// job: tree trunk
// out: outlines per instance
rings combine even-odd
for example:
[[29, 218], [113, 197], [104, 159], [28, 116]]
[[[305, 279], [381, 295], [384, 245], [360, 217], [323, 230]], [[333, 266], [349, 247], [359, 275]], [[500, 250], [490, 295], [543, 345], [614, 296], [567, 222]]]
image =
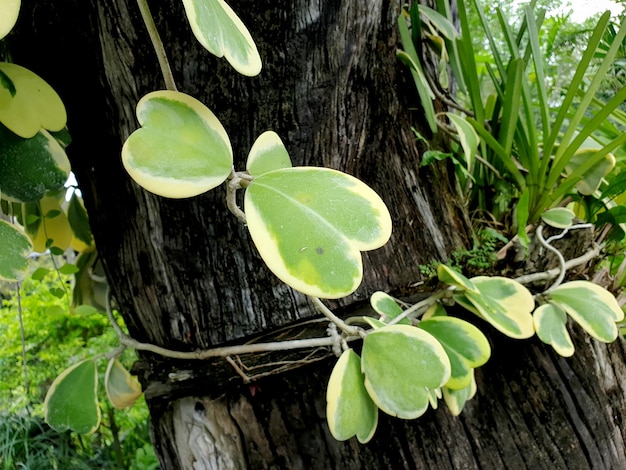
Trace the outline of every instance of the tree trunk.
[[[152, 418], [155, 449], [164, 468], [324, 468], [588, 468], [624, 468], [625, 353], [621, 343], [606, 347], [582, 336], [574, 359], [559, 359], [535, 340], [523, 343], [498, 340], [490, 363], [478, 373], [479, 393], [458, 419], [441, 409], [411, 423], [384, 417], [372, 443], [335, 442], [326, 427], [324, 391], [332, 363], [327, 349], [286, 355], [259, 355], [191, 362], [172, 361], [145, 353], [138, 367]], [[245, 229], [226, 209], [223, 187], [193, 199], [169, 200], [147, 193], [132, 182], [120, 165], [121, 143], [137, 126], [133, 109], [142, 95], [164, 87], [155, 57], [135, 3], [118, 0], [68, 0], [61, 2], [23, 1], [18, 31], [9, 38], [15, 61], [35, 71], [51, 83], [66, 103], [73, 142], [68, 151], [90, 215], [90, 220], [115, 301], [133, 338], [173, 349], [187, 351], [243, 342], [255, 337], [287, 339], [325, 332], [325, 323], [306, 323], [318, 315], [306, 297], [281, 284], [263, 265]], [[185, 20], [181, 1], [153, 2], [153, 12], [171, 61], [178, 88], [208, 105], [225, 126], [234, 147], [236, 169], [243, 169], [247, 152], [258, 135], [271, 128], [283, 138], [295, 164], [333, 167], [359, 177], [380, 193], [391, 210], [395, 231], [388, 246], [364, 255], [365, 275], [363, 284], [352, 297], [333, 303], [334, 308], [355, 308], [375, 290], [408, 293], [420, 276], [418, 264], [443, 258], [467, 239], [468, 226], [445, 169], [418, 169], [419, 157], [410, 125], [423, 129], [419, 114], [408, 110], [418, 103], [407, 72], [396, 60], [396, 22], [401, 2], [393, 0], [282, 1], [230, 2], [256, 39], [265, 66], [258, 78], [243, 77], [199, 47]], [[254, 376], [266, 378], [248, 383]]]

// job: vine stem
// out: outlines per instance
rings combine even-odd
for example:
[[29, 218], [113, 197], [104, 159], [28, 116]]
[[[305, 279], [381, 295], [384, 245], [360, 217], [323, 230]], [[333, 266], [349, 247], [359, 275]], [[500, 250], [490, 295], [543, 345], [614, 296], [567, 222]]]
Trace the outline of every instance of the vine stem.
[[544, 293], [549, 293], [560, 285], [564, 280], [567, 269], [565, 260], [561, 252], [549, 243], [563, 237], [571, 230], [591, 227], [591, 224], [578, 224], [564, 229], [561, 234], [550, 237], [546, 240], [543, 236], [543, 225], [539, 225], [536, 231], [537, 239], [542, 246], [556, 255], [559, 262], [559, 273], [557, 278], [554, 282]]
[[363, 331], [361, 328], [347, 325], [344, 321], [335, 315], [319, 298], [310, 296], [309, 297], [320, 312], [325, 316], [342, 331], [348, 335], [353, 336], [362, 336]]
[[116, 332], [122, 346], [111, 352], [106, 354], [106, 357], [117, 357], [125, 347], [156, 353], [164, 357], [187, 360], [201, 360], [216, 357], [223, 357], [242, 354], [322, 347], [329, 346], [335, 349], [341, 346], [341, 341], [352, 341], [362, 338], [355, 327], [356, 334], [345, 337], [334, 335], [330, 337], [262, 343], [229, 346], [195, 351], [175, 351], [152, 344], [138, 341], [126, 334], [114, 318], [110, 305], [110, 297], [107, 292], [106, 308], [108, 317]]
[[165, 50], [148, 5], [147, 0], [136, 0], [141, 13], [142, 18], [147, 29], [160, 66], [167, 90], [177, 91], [177, 89], [170, 65]]
[[23, 319], [23, 311], [21, 301], [21, 285], [18, 281], [16, 284], [16, 291], [18, 311], [18, 316], [20, 329], [21, 341], [21, 349], [23, 365], [23, 371], [25, 392], [28, 398], [29, 396], [29, 380], [28, 375], [27, 360], [25, 338], [25, 331]]
[[244, 172], [235, 172], [234, 167], [228, 177], [227, 190], [227, 195], [226, 200], [229, 211], [239, 219], [244, 224], [248, 223], [245, 213], [238, 207], [236, 199], [236, 194], [237, 190], [247, 187], [253, 179], [252, 176]]
[[426, 309], [432, 305], [437, 301], [442, 298], [447, 297], [451, 295], [451, 290], [444, 290], [435, 293], [429, 297], [413, 305], [407, 309], [402, 312], [402, 314], [397, 316], [387, 323], [387, 327], [388, 326], [396, 324], [405, 318], [412, 314]]

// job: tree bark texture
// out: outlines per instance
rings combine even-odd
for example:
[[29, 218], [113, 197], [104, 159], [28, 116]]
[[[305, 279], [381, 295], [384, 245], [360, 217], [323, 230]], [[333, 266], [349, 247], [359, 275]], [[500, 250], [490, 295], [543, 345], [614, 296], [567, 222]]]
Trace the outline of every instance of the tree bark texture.
[[[367, 445], [334, 442], [326, 427], [324, 390], [332, 364], [327, 349], [288, 357], [271, 355], [198, 362], [173, 362], [145, 353], [138, 367], [152, 416], [155, 448], [164, 468], [538, 468], [624, 467], [624, 345], [605, 347], [584, 339], [574, 360], [559, 359], [534, 342], [504, 346], [479, 376], [480, 393], [459, 419], [440, 409], [413, 423], [383, 418], [375, 439]], [[8, 38], [16, 62], [45, 77], [66, 102], [73, 141], [68, 152], [84, 196], [97, 246], [107, 273], [115, 301], [133, 338], [174, 349], [187, 351], [247, 340], [254, 336], [294, 338], [326, 325], [305, 323], [318, 315], [307, 299], [279, 282], [263, 265], [245, 229], [226, 209], [223, 187], [193, 199], [169, 200], [149, 194], [131, 181], [121, 166], [120, 149], [125, 138], [138, 127], [133, 111], [141, 95], [164, 87], [155, 56], [135, 3], [118, 0], [68, 0], [57, 2], [24, 0], [18, 30]], [[364, 255], [365, 277], [362, 287], [351, 297], [332, 304], [341, 309], [365, 301], [373, 290], [403, 291], [420, 279], [418, 264], [443, 258], [467, 239], [466, 216], [458, 205], [446, 168], [422, 169], [410, 125], [424, 131], [419, 114], [409, 109], [419, 105], [407, 71], [396, 59], [396, 23], [401, 4], [398, 0], [338, 1], [315, 0], [230, 2], [256, 39], [265, 66], [259, 77], [245, 78], [198, 46], [185, 19], [181, 1], [154, 2], [151, 7], [171, 61], [178, 88], [208, 105], [223, 123], [234, 147], [236, 169], [244, 169], [246, 155], [257, 136], [271, 128], [283, 138], [295, 164], [333, 167], [359, 177], [381, 194], [392, 214], [395, 231], [388, 246]], [[309, 365], [281, 376], [243, 384], [240, 375], [249, 377], [302, 364]]]

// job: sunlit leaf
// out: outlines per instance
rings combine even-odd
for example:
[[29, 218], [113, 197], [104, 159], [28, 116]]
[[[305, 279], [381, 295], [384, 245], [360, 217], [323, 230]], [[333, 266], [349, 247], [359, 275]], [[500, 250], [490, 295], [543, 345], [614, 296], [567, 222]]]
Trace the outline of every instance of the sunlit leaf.
[[361, 283], [363, 273], [361, 251], [372, 250], [385, 244], [391, 235], [391, 219], [385, 204], [374, 191], [358, 179], [335, 170], [309, 167], [294, 167], [269, 172], [256, 177], [245, 192], [245, 213], [250, 234], [261, 256], [267, 265], [281, 280], [295, 289], [312, 296], [323, 298], [340, 298], [352, 293]]
[[232, 151], [229, 139], [222, 125], [212, 112], [199, 101], [183, 93], [168, 90], [152, 92], [143, 97], [137, 105], [137, 118], [142, 127], [131, 134], [123, 146], [122, 153], [123, 164], [131, 177], [143, 188], [161, 196], [173, 198], [191, 197], [205, 192], [219, 185], [226, 180], [232, 169]]
[[70, 164], [64, 150], [52, 136], [44, 130], [40, 130], [34, 137], [25, 139], [16, 135], [0, 124], [0, 191], [3, 197], [13, 201], [28, 202], [39, 200], [47, 191], [61, 188], [67, 180], [70, 169]]
[[470, 280], [477, 287], [478, 293], [466, 291], [464, 296], [474, 307], [481, 317], [501, 332], [513, 338], [521, 339], [531, 337], [534, 333], [533, 319], [531, 313], [534, 309], [535, 304], [531, 293], [522, 285], [511, 279], [503, 277], [496, 277], [478, 276]]
[[471, 376], [469, 385], [461, 389], [454, 390], [447, 387], [443, 387], [443, 397], [446, 404], [453, 416], [458, 416], [462, 410], [467, 401], [474, 397], [477, 389], [474, 373], [474, 369], [470, 369]]
[[346, 440], [356, 435], [360, 443], [366, 443], [371, 439], [376, 429], [378, 420], [378, 409], [366, 391], [364, 384], [364, 376], [361, 370], [361, 358], [351, 349], [344, 351], [334, 367], [329, 380], [327, 391], [327, 418], [330, 431], [334, 438], [340, 441]]
[[253, 176], [257, 176], [270, 171], [291, 167], [292, 165], [289, 155], [280, 137], [274, 131], [266, 131], [258, 137], [251, 149], [247, 160], [246, 167], [247, 171]]
[[17, 20], [19, 12], [21, 0], [0, 0], [0, 40], [4, 38], [11, 30], [15, 24]]
[[255, 76], [261, 71], [262, 63], [257, 49], [252, 37], [244, 24], [224, 0], [182, 0], [193, 32], [200, 44], [217, 57], [223, 57], [240, 73], [247, 76]]
[[24, 279], [28, 271], [28, 263], [27, 258], [33, 249], [30, 241], [26, 235], [17, 227], [4, 220], [0, 219], [0, 280], [7, 281], [18, 281]]
[[[12, 86], [8, 89], [4, 82], [0, 84], [0, 122], [14, 133], [23, 138], [30, 138], [34, 136], [43, 128], [50, 131], [59, 131], [65, 127], [67, 116], [64, 105], [57, 93], [41, 78], [27, 69], [12, 63], [0, 62], [0, 72], [10, 79]], [[12, 87], [14, 89], [14, 93], [10, 92]]]
[[437, 316], [419, 323], [418, 327], [428, 332], [440, 342], [449, 357], [451, 366], [451, 376], [445, 386], [450, 389], [460, 389], [468, 386], [471, 378], [471, 370], [482, 365], [489, 359], [491, 352], [488, 340], [478, 328], [467, 322], [458, 318], [446, 316]]
[[474, 155], [476, 154], [480, 139], [473, 126], [463, 118], [452, 113], [445, 113], [456, 130], [462, 146], [464, 153], [466, 166], [468, 169], [472, 167], [474, 160]]
[[101, 416], [98, 403], [97, 390], [98, 376], [95, 361], [91, 360], [84, 360], [70, 367], [64, 371], [54, 380], [47, 393], [44, 403], [45, 420], [51, 427], [60, 432], [71, 430], [81, 434], [89, 434], [95, 431], [99, 425]]
[[123, 409], [132, 406], [142, 393], [141, 387], [136, 378], [132, 376], [117, 359], [111, 359], [107, 367], [104, 380], [107, 397], [113, 406], [118, 409]]
[[548, 210], [541, 214], [541, 218], [545, 223], [553, 227], [563, 229], [571, 226], [573, 222], [575, 216], [574, 212], [570, 209], [563, 207], [557, 207]]
[[50, 195], [43, 197], [36, 207], [39, 217], [35, 224], [30, 225], [26, 225], [26, 233], [30, 236], [33, 243], [33, 250], [39, 253], [43, 253], [52, 247], [59, 248], [61, 255], [69, 246], [72, 239], [72, 231], [67, 217], [55, 196]]
[[441, 345], [432, 335], [421, 329], [406, 325], [393, 325], [378, 329], [368, 334], [364, 341], [362, 353], [362, 369], [365, 375], [365, 386], [369, 394], [380, 409], [391, 415], [406, 419], [413, 419], [423, 414], [429, 405], [429, 392], [442, 386], [450, 379], [450, 362], [446, 353]]
[[551, 345], [558, 354], [565, 357], [569, 357], [573, 355], [575, 349], [566, 327], [567, 323], [567, 316], [565, 312], [555, 304], [543, 304], [535, 310], [533, 314], [535, 329], [540, 340], [547, 344]]
[[562, 285], [549, 292], [550, 298], [592, 336], [597, 339], [604, 342], [612, 342], [617, 338], [618, 329], [615, 323], [624, 320], [624, 313], [613, 295], [602, 287], [588, 281], [572, 281]]
[[[374, 292], [370, 299], [371, 306], [381, 316], [381, 320], [387, 323], [403, 313], [403, 311], [394, 298], [381, 291]], [[398, 324], [411, 324], [410, 320], [407, 317], [398, 322]]]

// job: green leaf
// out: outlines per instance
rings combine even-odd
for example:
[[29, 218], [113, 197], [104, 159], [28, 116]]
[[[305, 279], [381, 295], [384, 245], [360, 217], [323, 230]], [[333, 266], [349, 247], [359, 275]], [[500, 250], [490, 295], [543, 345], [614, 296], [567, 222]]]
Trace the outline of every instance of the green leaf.
[[28, 272], [28, 256], [32, 251], [32, 245], [28, 237], [19, 229], [5, 220], [0, 219], [0, 240], [3, 240], [0, 244], [0, 280], [7, 281], [19, 281], [25, 278]]
[[461, 389], [454, 390], [447, 387], [443, 387], [443, 397], [446, 404], [453, 416], [458, 416], [461, 412], [466, 402], [475, 396], [477, 388], [474, 373], [474, 369], [470, 369], [470, 381], [469, 385]]
[[45, 398], [44, 405], [45, 420], [51, 427], [60, 432], [71, 430], [81, 434], [89, 434], [94, 432], [99, 425], [101, 416], [97, 396], [97, 388], [98, 376], [95, 361], [91, 360], [84, 360], [70, 367], [61, 373], [53, 382]]
[[19, 12], [21, 0], [0, 0], [0, 40], [4, 38], [11, 30], [15, 24], [17, 20]]
[[36, 281], [41, 281], [50, 271], [49, 269], [41, 267], [39, 267], [32, 273], [31, 278]]
[[77, 266], [72, 264], [64, 264], [59, 268], [59, 272], [66, 275], [71, 275], [77, 273], [79, 270]]
[[624, 320], [624, 313], [613, 295], [605, 289], [588, 281], [574, 281], [563, 284], [549, 292], [551, 300], [568, 314], [593, 337], [604, 342], [612, 342], [617, 338], [618, 330], [615, 323]]
[[417, 418], [425, 412], [429, 403], [429, 392], [444, 385], [450, 378], [450, 362], [446, 353], [442, 346], [432, 335], [421, 329], [405, 325], [393, 325], [375, 330], [367, 335], [364, 341], [362, 353], [362, 369], [365, 375], [365, 386], [369, 394], [380, 409], [391, 415], [406, 419]]
[[132, 178], [145, 189], [161, 196], [173, 198], [181, 198], [199, 195], [223, 183], [231, 172], [233, 160], [230, 141], [222, 125], [212, 112], [197, 100], [183, 93], [168, 90], [149, 93], [140, 100], [137, 106], [137, 118], [142, 127], [131, 134], [123, 146], [122, 153], [123, 164]]
[[556, 207], [546, 211], [541, 215], [541, 219], [547, 224], [553, 227], [562, 229], [567, 228], [571, 226], [575, 217], [574, 212], [570, 209], [563, 207]]
[[327, 419], [330, 431], [334, 438], [340, 441], [346, 440], [356, 435], [359, 442], [366, 443], [373, 437], [378, 421], [378, 409], [366, 391], [364, 384], [364, 376], [361, 370], [361, 359], [351, 348], [344, 351], [334, 367], [329, 380], [327, 391]]
[[[616, 163], [615, 157], [611, 153], [607, 153], [599, 162], [591, 167], [582, 177], [576, 185], [576, 189], [583, 195], [591, 195], [599, 188], [602, 181], [613, 169]], [[577, 150], [567, 163], [565, 169], [568, 174], [572, 173], [582, 166], [585, 162], [601, 149], [587, 148]]]
[[522, 193], [518, 201], [516, 208], [517, 235], [520, 242], [525, 249], [530, 245], [530, 239], [527, 234], [526, 229], [530, 214], [530, 192], [528, 188], [525, 188]]
[[437, 11], [430, 8], [424, 5], [419, 5], [418, 7], [420, 15], [425, 18], [443, 34], [447, 38], [451, 40], [457, 39], [459, 35], [454, 25], [447, 18]]
[[63, 187], [68, 177], [70, 169], [70, 164], [64, 150], [52, 136], [45, 130], [41, 130], [33, 137], [25, 139], [16, 135], [0, 124], [0, 190], [3, 197], [12, 201], [29, 202], [41, 199], [47, 191], [53, 190]]
[[381, 246], [389, 239], [391, 232], [391, 219], [385, 204], [374, 191], [358, 179], [338, 171], [324, 168], [294, 167], [264, 173], [253, 180], [245, 192], [245, 212], [251, 236], [261, 256], [267, 265], [281, 280], [295, 289], [312, 296], [324, 298], [340, 298], [353, 292], [361, 282], [363, 269], [360, 251], [372, 250]]
[[565, 357], [571, 357], [574, 353], [575, 349], [566, 327], [567, 323], [567, 316], [565, 312], [555, 304], [543, 304], [535, 310], [533, 316], [535, 329], [540, 340], [547, 344], [551, 345], [558, 354]]
[[[403, 313], [403, 309], [398, 304], [395, 299], [384, 292], [378, 291], [373, 293], [370, 299], [371, 306], [380, 315], [383, 322], [387, 323]], [[398, 324], [411, 324], [410, 320], [407, 317], [398, 322]]]
[[489, 342], [482, 332], [475, 326], [463, 320], [447, 316], [437, 316], [419, 323], [418, 327], [425, 330], [441, 343], [450, 360], [451, 368], [451, 376], [445, 386], [450, 389], [461, 389], [469, 386], [472, 374], [471, 370], [486, 363], [491, 353]]
[[123, 409], [132, 406], [142, 393], [141, 387], [136, 378], [132, 376], [117, 359], [111, 359], [107, 367], [104, 380], [107, 397], [113, 406], [118, 409]]
[[470, 279], [478, 289], [478, 293], [470, 291], [465, 292], [466, 298], [474, 307], [481, 317], [501, 332], [513, 338], [520, 339], [529, 338], [534, 334], [533, 319], [531, 313], [534, 309], [535, 304], [532, 294], [521, 284], [511, 279], [503, 277], [495, 277], [480, 276]]
[[280, 137], [274, 131], [266, 131], [257, 138], [250, 151], [247, 161], [246, 168], [250, 175], [257, 176], [274, 170], [292, 167], [291, 159]]
[[397, 57], [410, 68], [427, 122], [432, 133], [437, 133], [437, 126], [434, 108], [432, 100], [434, 100], [434, 94], [426, 78], [420, 63], [419, 58], [411, 37], [404, 15], [400, 14], [398, 18], [398, 26], [402, 43], [405, 51], [397, 50]]
[[460, 273], [451, 268], [444, 264], [440, 264], [437, 269], [438, 279], [442, 282], [449, 285], [454, 286], [458, 288], [463, 290], [468, 291], [478, 292], [477, 288], [470, 280]]
[[96, 313], [98, 313], [98, 309], [90, 305], [79, 305], [77, 306], [72, 308], [71, 311], [76, 314], [78, 315], [87, 316]]
[[44, 80], [24, 67], [11, 63], [0, 62], [0, 71], [10, 79], [15, 90], [14, 94], [5, 87], [0, 87], [0, 122], [14, 133], [23, 138], [32, 138], [43, 128], [52, 131], [59, 131], [65, 127], [67, 117], [65, 108], [59, 96]]
[[247, 76], [255, 76], [260, 72], [262, 65], [261, 59], [253, 39], [243, 23], [224, 0], [183, 0], [184, 7], [193, 32], [200, 44], [217, 57], [223, 57], [240, 73]]
[[67, 214], [69, 224], [75, 237], [88, 246], [91, 246], [93, 242], [93, 238], [90, 227], [87, 213], [83, 205], [81, 198], [77, 195], [76, 191], [74, 191], [71, 197], [68, 205]]
[[452, 113], [446, 113], [447, 116], [452, 124], [455, 128], [459, 137], [465, 156], [466, 167], [469, 169], [473, 167], [474, 159], [480, 140], [473, 126], [463, 118]]

